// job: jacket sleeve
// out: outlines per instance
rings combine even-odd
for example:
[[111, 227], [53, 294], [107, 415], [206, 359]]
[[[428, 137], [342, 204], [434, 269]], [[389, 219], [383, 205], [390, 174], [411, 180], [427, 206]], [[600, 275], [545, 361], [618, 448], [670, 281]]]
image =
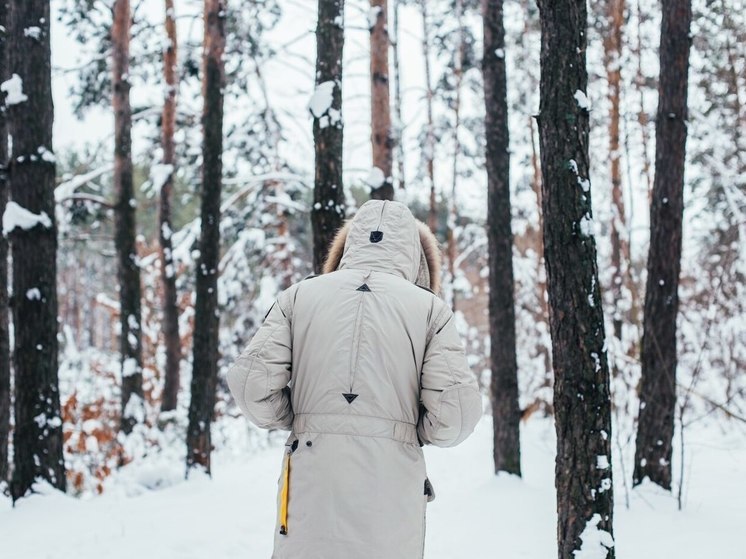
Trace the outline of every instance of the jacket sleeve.
[[227, 378], [229, 388], [241, 411], [255, 424], [261, 428], [274, 428], [290, 430], [293, 419], [289, 383], [291, 379], [292, 357], [291, 317], [288, 311], [292, 305], [288, 303], [287, 290], [280, 295], [271, 308], [260, 327], [246, 348], [228, 371]]
[[421, 374], [421, 412], [417, 427], [418, 436], [423, 444], [431, 444], [442, 447], [455, 446], [467, 438], [473, 431], [482, 414], [482, 401], [476, 380], [468, 365], [462, 343], [455, 326], [454, 316], [450, 308], [438, 299], [434, 312], [435, 317], [431, 324]]

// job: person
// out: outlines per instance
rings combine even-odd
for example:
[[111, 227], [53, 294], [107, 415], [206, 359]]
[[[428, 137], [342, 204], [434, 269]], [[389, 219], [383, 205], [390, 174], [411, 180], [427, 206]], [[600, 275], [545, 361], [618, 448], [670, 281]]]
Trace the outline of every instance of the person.
[[459, 444], [472, 432], [482, 414], [482, 400], [475, 377], [470, 371], [450, 307], [434, 293], [439, 291], [440, 253], [435, 237], [401, 202], [370, 200], [335, 235], [322, 274], [299, 282], [280, 293], [254, 337], [228, 372], [228, 386], [242, 412], [259, 428], [289, 430], [278, 488], [278, 514], [272, 559], [412, 559], [424, 557], [426, 506], [436, 496], [426, 473], [422, 444], [450, 447]]

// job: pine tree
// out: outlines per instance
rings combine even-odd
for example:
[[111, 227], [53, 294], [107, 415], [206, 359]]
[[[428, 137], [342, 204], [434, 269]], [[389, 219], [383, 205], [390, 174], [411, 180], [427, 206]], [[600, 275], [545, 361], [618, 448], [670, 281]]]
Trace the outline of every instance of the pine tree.
[[671, 489], [671, 465], [676, 397], [676, 323], [678, 311], [678, 287], [681, 261], [684, 174], [687, 130], [687, 92], [689, 65], [691, 9], [691, 0], [664, 0], [662, 6], [660, 58], [659, 103], [656, 118], [656, 159], [650, 219], [651, 229], [643, 324], [640, 407], [633, 477], [633, 484], [637, 485], [646, 478], [666, 489]]
[[311, 215], [314, 243], [314, 272], [320, 273], [332, 238], [343, 222], [345, 215], [345, 201], [343, 185], [342, 65], [344, 41], [344, 0], [319, 0], [316, 35], [317, 43], [316, 76], [316, 95], [320, 97], [327, 94], [331, 94], [331, 102], [328, 106], [324, 103], [318, 107], [312, 106], [314, 143], [316, 156], [315, 163], [314, 204]]
[[161, 126], [162, 147], [163, 151], [162, 168], [167, 177], [161, 186], [159, 210], [159, 233], [161, 272], [161, 279], [163, 287], [163, 309], [162, 330], [166, 352], [165, 376], [161, 408], [162, 412], [176, 409], [179, 386], [179, 371], [181, 356], [179, 329], [179, 310], [177, 302], [176, 277], [172, 253], [172, 232], [171, 201], [175, 163], [175, 143], [174, 138], [176, 119], [178, 80], [176, 19], [173, 0], [165, 0], [166, 15], [165, 28], [167, 43], [163, 55], [163, 66], [164, 80], [166, 87]]
[[539, 127], [542, 171], [542, 200], [545, 255], [555, 382], [554, 401], [557, 440], [556, 477], [558, 516], [558, 555], [560, 559], [573, 559], [582, 544], [580, 536], [587, 527], [598, 528], [605, 551], [599, 557], [613, 558], [613, 492], [611, 470], [611, 415], [609, 376], [592, 219], [588, 145], [589, 127], [586, 60], [587, 9], [585, 0], [540, 0], [541, 40], [541, 67]]
[[389, 86], [389, 69], [388, 0], [371, 0], [369, 16], [370, 44], [371, 110], [371, 135], [373, 168], [379, 171], [371, 174], [371, 178], [376, 182], [371, 182], [371, 199], [393, 200], [394, 194], [392, 171], [394, 140], [391, 121]]
[[131, 17], [129, 0], [116, 0], [113, 7], [112, 44], [112, 77], [114, 121], [114, 172], [113, 179], [116, 196], [115, 209], [115, 244], [117, 255], [120, 310], [121, 396], [122, 407], [121, 428], [123, 432], [129, 433], [137, 422], [141, 421], [143, 400], [142, 375], [141, 300], [140, 274], [136, 243], [136, 202], [133, 182], [132, 145], [131, 133], [132, 115], [130, 99], [129, 53]]
[[8, 231], [12, 251], [14, 304], [13, 309], [15, 393], [14, 466], [11, 486], [14, 499], [18, 499], [29, 491], [36, 480], [45, 480], [55, 487], [64, 490], [66, 486], [58, 380], [58, 367], [56, 259], [57, 247], [54, 192], [55, 182], [55, 159], [52, 153], [52, 126], [54, 118], [51, 85], [50, 37], [50, 6], [48, 0], [11, 0], [10, 7], [9, 44], [10, 73], [13, 84], [6, 99], [12, 144], [11, 162], [9, 168], [11, 202], [15, 212], [31, 212], [35, 225], [28, 228], [17, 226]]
[[[8, 242], [6, 237], [3, 233], [0, 237], [0, 492], [2, 492], [2, 485], [8, 480], [9, 468], [8, 458], [10, 429], [10, 360], [8, 278]], [[5, 102], [0, 102], [0, 215], [4, 215], [8, 199], [8, 128]], [[8, 0], [0, 0], [0, 82], [4, 82], [7, 78], [7, 66], [8, 14], [9, 4]]]
[[210, 473], [211, 441], [210, 430], [213, 417], [217, 376], [219, 329], [218, 300], [218, 274], [220, 243], [220, 203], [222, 179], [223, 120], [225, 77], [225, 67], [223, 57], [225, 46], [225, 4], [223, 0], [204, 0], [203, 91], [203, 155], [201, 197], [201, 232], [199, 244], [200, 255], [198, 260], [196, 274], [196, 293], [192, 380], [187, 437], [187, 469], [198, 466]]
[[493, 455], [495, 472], [503, 471], [521, 475], [519, 426], [521, 414], [518, 397], [513, 265], [512, 261], [513, 237], [511, 228], [509, 132], [508, 127], [507, 83], [505, 61], [505, 32], [503, 22], [503, 0], [483, 1], [484, 49], [482, 64], [485, 104], [486, 165], [488, 185], [487, 231], [489, 247], [489, 288], [491, 355], [491, 397], [493, 413]]

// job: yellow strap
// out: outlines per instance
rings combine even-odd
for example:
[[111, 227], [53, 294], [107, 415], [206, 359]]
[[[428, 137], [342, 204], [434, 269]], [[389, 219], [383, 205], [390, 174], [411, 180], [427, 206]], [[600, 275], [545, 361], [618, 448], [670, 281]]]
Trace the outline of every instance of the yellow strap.
[[283, 463], [283, 472], [282, 477], [283, 483], [280, 495], [280, 517], [279, 521], [280, 525], [280, 534], [287, 535], [287, 514], [288, 510], [289, 488], [290, 458], [290, 454], [286, 453]]

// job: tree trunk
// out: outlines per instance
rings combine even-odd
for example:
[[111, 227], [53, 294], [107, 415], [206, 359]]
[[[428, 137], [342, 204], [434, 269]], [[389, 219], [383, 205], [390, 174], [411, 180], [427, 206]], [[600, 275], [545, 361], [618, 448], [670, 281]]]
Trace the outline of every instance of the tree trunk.
[[[62, 490], [66, 488], [58, 379], [58, 364], [56, 266], [57, 247], [54, 192], [55, 182], [55, 163], [52, 148], [53, 105], [51, 85], [50, 36], [50, 6], [48, 0], [13, 0], [11, 4], [9, 32], [10, 74], [16, 74], [23, 91], [7, 109], [13, 142], [9, 172], [12, 202], [38, 216], [36, 225], [27, 229], [15, 227], [10, 233], [13, 261], [13, 294], [15, 401], [14, 463], [12, 490], [14, 499], [24, 496], [36, 480], [46, 480], [53, 486]], [[24, 33], [31, 27], [39, 28], [39, 33]]]
[[558, 517], [558, 558], [574, 559], [574, 552], [581, 549], [581, 533], [595, 526], [601, 531], [604, 552], [596, 556], [610, 559], [614, 557], [612, 534], [613, 497], [611, 469], [611, 426], [609, 376], [592, 220], [588, 149], [589, 117], [587, 110], [586, 34], [587, 16], [585, 0], [541, 0], [539, 4], [542, 34], [539, 130], [542, 171], [542, 198], [545, 254], [555, 381], [554, 402], [557, 439], [556, 478]]
[[456, 198], [458, 181], [458, 164], [461, 147], [459, 137], [459, 131], [461, 124], [461, 89], [463, 78], [464, 37], [463, 32], [463, 0], [456, 0], [455, 4], [458, 33], [458, 47], [454, 59], [455, 98], [454, 105], [454, 113], [455, 121], [453, 129], [452, 179], [451, 190], [448, 207], [446, 234], [448, 269], [451, 287], [451, 307], [455, 313], [457, 306], [457, 298], [455, 284], [456, 261], [458, 249], [457, 227], [458, 223], [458, 207]]
[[388, 18], [388, 0], [371, 0], [369, 17], [370, 29], [370, 52], [372, 149], [373, 167], [381, 170], [383, 179], [379, 184], [371, 184], [371, 199], [393, 200], [394, 194], [392, 173], [394, 138], [392, 132], [389, 91], [389, 65], [388, 61], [389, 41], [387, 24]]
[[[0, 494], [4, 483], [8, 480], [9, 468], [10, 407], [11, 403], [10, 388], [9, 307], [8, 294], [8, 242], [6, 237], [3, 233], [0, 237]], [[8, 198], [8, 127], [6, 110], [1, 110], [0, 115], [0, 215], [4, 215]], [[8, 14], [9, 4], [8, 0], [0, 0], [0, 82], [4, 82], [8, 76], [8, 54], [7, 50], [8, 28]]]
[[430, 59], [430, 25], [427, 0], [421, 0], [421, 7], [423, 27], [423, 54], [425, 71], [426, 91], [427, 122], [425, 152], [425, 160], [430, 192], [429, 201], [428, 226], [434, 234], [437, 234], [438, 226], [438, 217], [434, 171], [435, 143], [433, 105], [433, 99], [434, 95], [431, 77], [432, 73]]
[[612, 189], [612, 219], [610, 232], [612, 277], [612, 297], [614, 304], [613, 324], [615, 337], [621, 341], [623, 317], [620, 305], [623, 296], [622, 287], [624, 280], [623, 265], [628, 266], [625, 231], [626, 231], [626, 219], [621, 176], [620, 117], [622, 30], [624, 23], [624, 0], [606, 0], [606, 26], [603, 43], [604, 49], [604, 64], [607, 72], [608, 96], [610, 104], [609, 144], [611, 185]]
[[491, 351], [491, 395], [493, 415], [493, 455], [495, 472], [503, 471], [517, 475], [521, 475], [519, 427], [521, 414], [519, 406], [517, 370], [513, 267], [509, 168], [510, 164], [506, 69], [505, 64], [505, 32], [503, 22], [503, 0], [483, 0], [484, 50], [482, 65], [486, 111], [485, 116], [486, 163], [488, 187], [487, 230], [489, 248], [489, 300]]
[[666, 489], [671, 489], [671, 464], [676, 396], [676, 327], [682, 236], [683, 200], [687, 111], [687, 93], [690, 41], [691, 4], [689, 0], [664, 0], [662, 6], [660, 57], [659, 103], [656, 118], [656, 155], [653, 194], [650, 218], [651, 230], [643, 324], [640, 408], [633, 478], [633, 485], [641, 483], [645, 477]]
[[175, 161], [175, 146], [174, 139], [178, 84], [177, 67], [177, 34], [173, 0], [165, 0], [166, 13], [165, 28], [168, 42], [164, 52], [164, 80], [166, 84], [165, 98], [162, 114], [162, 133], [163, 165], [168, 169], [169, 174], [160, 191], [159, 220], [159, 238], [160, 244], [161, 278], [163, 286], [163, 313], [162, 330], [166, 352], [165, 375], [161, 411], [168, 411], [176, 409], [179, 386], [179, 372], [181, 355], [175, 270], [172, 255], [172, 243], [171, 200]]
[[325, 107], [323, 112], [313, 111], [313, 131], [315, 150], [315, 168], [314, 205], [311, 213], [314, 242], [314, 272], [320, 273], [327, 255], [329, 246], [337, 230], [342, 226], [345, 216], [345, 201], [343, 185], [342, 65], [344, 41], [344, 0], [318, 0], [318, 19], [316, 33], [317, 42], [316, 85], [325, 84], [333, 86], [332, 101], [330, 107]]
[[115, 141], [113, 182], [116, 195], [115, 212], [115, 243], [117, 255], [120, 305], [121, 397], [122, 407], [121, 430], [129, 434], [142, 415], [143, 396], [142, 379], [142, 361], [140, 275], [136, 244], [136, 203], [133, 182], [133, 170], [131, 152], [131, 116], [129, 72], [129, 51], [131, 18], [129, 0], [116, 0], [114, 4], [114, 18], [112, 30], [113, 84], [114, 133]]
[[399, 12], [401, 4], [400, 0], [392, 0], [393, 4], [393, 54], [394, 76], [394, 109], [396, 121], [396, 155], [398, 182], [398, 189], [405, 189], [405, 158], [403, 146], [403, 132], [404, 128], [401, 114], [402, 104], [401, 85], [402, 77], [400, 69], [400, 47]]
[[195, 318], [191, 396], [187, 437], [187, 470], [198, 465], [210, 474], [211, 441], [210, 430], [213, 417], [217, 374], [219, 317], [218, 312], [218, 273], [220, 245], [220, 203], [222, 180], [223, 114], [223, 90], [225, 86], [225, 69], [223, 59], [225, 44], [225, 4], [223, 0], [204, 0], [203, 98], [203, 164], [202, 168], [200, 256], [197, 264]]

